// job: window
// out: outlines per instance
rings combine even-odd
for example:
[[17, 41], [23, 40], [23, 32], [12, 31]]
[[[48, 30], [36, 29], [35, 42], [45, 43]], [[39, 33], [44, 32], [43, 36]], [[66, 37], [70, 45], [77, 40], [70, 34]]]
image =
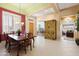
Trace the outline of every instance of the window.
[[3, 16], [2, 21], [2, 32], [9, 33], [13, 32], [14, 30], [15, 32], [19, 29], [21, 29], [21, 16], [14, 14], [4, 11], [3, 12], [2, 18]]

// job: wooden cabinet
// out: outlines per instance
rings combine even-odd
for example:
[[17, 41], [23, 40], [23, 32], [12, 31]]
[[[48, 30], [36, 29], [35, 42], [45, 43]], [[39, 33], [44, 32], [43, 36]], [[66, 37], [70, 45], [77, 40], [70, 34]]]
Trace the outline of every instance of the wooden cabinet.
[[48, 20], [50, 21], [45, 21], [45, 38], [47, 39], [51, 39], [55, 40], [57, 36], [56, 33], [57, 35], [57, 31], [56, 26], [57, 28], [56, 24], [57, 24], [56, 20]]

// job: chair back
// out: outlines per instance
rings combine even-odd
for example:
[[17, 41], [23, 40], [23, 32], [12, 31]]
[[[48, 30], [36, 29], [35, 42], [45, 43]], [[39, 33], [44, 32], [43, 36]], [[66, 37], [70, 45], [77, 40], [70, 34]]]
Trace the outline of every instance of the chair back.
[[33, 33], [28, 33], [28, 38], [31, 39], [33, 38]]
[[2, 37], [1, 39], [2, 35], [0, 32], [0, 43], [1, 41]]
[[4, 33], [4, 38], [6, 41], [7, 43], [9, 40], [9, 38], [7, 33]]

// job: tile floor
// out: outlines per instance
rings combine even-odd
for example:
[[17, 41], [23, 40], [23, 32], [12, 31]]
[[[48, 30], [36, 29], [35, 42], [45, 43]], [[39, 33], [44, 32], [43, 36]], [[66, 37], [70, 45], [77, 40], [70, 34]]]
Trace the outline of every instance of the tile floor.
[[[39, 36], [35, 38], [35, 49], [34, 47], [32, 51], [29, 50], [29, 48], [26, 55], [23, 51], [20, 52], [20, 56], [78, 56], [79, 54], [79, 46], [77, 46], [74, 40], [67, 40], [63, 39], [59, 40], [60, 39], [56, 40], [44, 39], [44, 37], [43, 36]], [[10, 53], [8, 53], [4, 46], [5, 42], [1, 42], [0, 45], [0, 56], [14, 56], [17, 54], [15, 52], [17, 51], [13, 51]]]

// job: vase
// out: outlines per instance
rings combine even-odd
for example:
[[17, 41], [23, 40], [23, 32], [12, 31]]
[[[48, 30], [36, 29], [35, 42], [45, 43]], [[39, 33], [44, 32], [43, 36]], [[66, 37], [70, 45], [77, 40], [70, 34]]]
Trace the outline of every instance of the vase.
[[18, 36], [20, 36], [20, 32], [18, 32]]

